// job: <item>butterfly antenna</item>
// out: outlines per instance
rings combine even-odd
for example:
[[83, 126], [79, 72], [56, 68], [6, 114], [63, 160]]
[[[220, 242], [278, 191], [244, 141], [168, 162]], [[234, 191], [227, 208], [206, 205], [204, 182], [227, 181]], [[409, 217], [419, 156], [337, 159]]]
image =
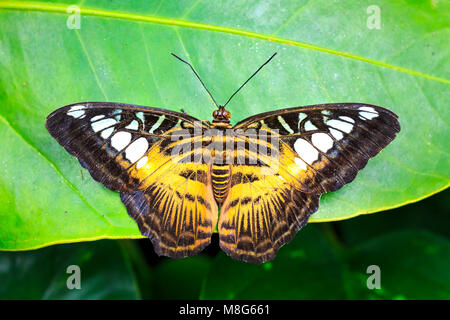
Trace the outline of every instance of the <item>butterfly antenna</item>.
[[212, 100], [215, 106], [218, 108], [218, 106], [215, 100], [209, 90], [208, 90], [203, 82], [193, 67], [190, 63], [184, 60], [173, 53], [170, 54], [172, 55], [179, 60], [184, 63], [188, 65], [194, 73], [198, 79], [201, 83], [204, 88], [207, 92], [209, 96]]
[[235, 91], [224, 105], [223, 107], [225, 107], [230, 101], [240, 90], [243, 87], [262, 69], [265, 65], [271, 61], [273, 57], [278, 53], [276, 51], [271, 57], [256, 70], [241, 86]]

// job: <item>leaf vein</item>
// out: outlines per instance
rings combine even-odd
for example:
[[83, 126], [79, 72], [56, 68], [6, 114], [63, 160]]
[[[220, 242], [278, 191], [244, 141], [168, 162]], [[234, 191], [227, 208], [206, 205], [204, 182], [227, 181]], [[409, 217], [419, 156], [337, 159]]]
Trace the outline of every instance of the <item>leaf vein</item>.
[[0, 115], [0, 120], [31, 149], [46, 162], [48, 163], [50, 167], [54, 169], [56, 173], [60, 176], [62, 180], [81, 200], [95, 213], [100, 216], [111, 226], [113, 226], [111, 222], [107, 217], [96, 210], [87, 200], [82, 194], [63, 174], [56, 165], [52, 162], [34, 145], [30, 142], [23, 136], [19, 132], [18, 130], [14, 128], [6, 118]]
[[[300, 41], [274, 36], [259, 33], [242, 29], [216, 25], [195, 22], [172, 18], [168, 18], [124, 12], [103, 10], [87, 8], [80, 8], [80, 14], [85, 15], [134, 21], [138, 21], [159, 24], [191, 28], [231, 34], [274, 42], [310, 49], [364, 62], [377, 66], [395, 70], [401, 72], [434, 81], [450, 84], [450, 80], [399, 66], [353, 54]], [[16, 10], [22, 10], [48, 12], [66, 14], [67, 5], [56, 4], [52, 3], [29, 2], [7, 1], [1, 1], [0, 8]]]

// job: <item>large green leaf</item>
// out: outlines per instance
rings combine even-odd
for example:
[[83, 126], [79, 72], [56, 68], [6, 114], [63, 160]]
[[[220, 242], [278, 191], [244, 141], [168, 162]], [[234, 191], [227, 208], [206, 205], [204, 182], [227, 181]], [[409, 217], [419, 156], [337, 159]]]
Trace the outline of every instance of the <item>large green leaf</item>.
[[446, 190], [417, 203], [404, 206], [396, 209], [390, 210], [374, 215], [367, 215], [361, 216], [356, 219], [343, 220], [335, 223], [340, 230], [340, 234], [342, 241], [349, 245], [363, 243], [385, 233], [390, 233], [396, 231], [419, 230], [425, 230], [450, 239], [450, 229], [448, 228], [450, 221], [450, 217], [447, 210], [450, 206], [450, 188]]
[[[14, 253], [10, 252], [0, 252], [0, 299], [140, 299], [140, 294], [128, 261], [128, 257], [122, 253], [120, 246], [114, 241], [104, 241], [81, 244], [68, 244], [55, 246], [34, 251]], [[79, 266], [80, 289], [69, 289], [67, 284], [73, 284], [74, 269], [69, 269], [69, 266]]]
[[34, 248], [49, 244], [105, 238], [140, 237], [137, 227], [127, 214], [117, 195], [91, 179], [88, 173], [49, 136], [44, 127], [45, 117], [57, 107], [80, 101], [116, 101], [187, 111], [198, 118], [209, 119], [213, 108], [204, 91], [188, 69], [170, 56], [168, 52], [175, 52], [191, 61], [218, 101], [223, 102], [274, 50], [280, 53], [229, 105], [234, 121], [261, 112], [283, 107], [331, 102], [356, 101], [384, 106], [398, 113], [402, 129], [397, 139], [369, 164], [352, 183], [337, 192], [323, 196], [314, 221], [339, 220], [416, 201], [447, 187], [449, 183], [449, 72], [448, 63], [449, 2], [377, 1], [381, 14], [381, 29], [367, 29], [367, 8], [373, 2], [284, 1], [281, 7], [277, 1], [248, 1], [240, 3], [225, 1], [124, 2], [84, 1], [81, 6], [81, 29], [70, 29], [66, 27], [68, 1], [36, 2], [0, 1], [0, 137], [2, 142], [0, 168], [0, 248], [9, 250]]

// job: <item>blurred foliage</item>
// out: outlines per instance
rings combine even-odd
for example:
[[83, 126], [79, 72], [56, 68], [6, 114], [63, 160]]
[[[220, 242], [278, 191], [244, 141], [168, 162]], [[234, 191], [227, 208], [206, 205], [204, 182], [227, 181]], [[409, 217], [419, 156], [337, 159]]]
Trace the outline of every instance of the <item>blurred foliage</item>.
[[[0, 299], [136, 299], [141, 297], [136, 285], [128, 255], [123, 253], [117, 242], [113, 241], [100, 241], [80, 244], [68, 244], [53, 246], [34, 251], [22, 252], [0, 252]], [[81, 273], [81, 289], [68, 290], [67, 281], [73, 272], [68, 273], [68, 267], [73, 265], [79, 266]]]
[[[373, 215], [362, 216], [346, 221], [316, 224], [310, 224], [299, 232], [293, 241], [281, 248], [275, 260], [261, 265], [256, 265], [235, 261], [218, 250], [218, 244], [215, 240], [206, 252], [195, 257], [176, 260], [155, 256], [149, 240], [104, 240], [79, 244], [64, 244], [27, 252], [0, 252], [0, 299], [22, 298], [29, 299], [107, 299], [112, 298], [143, 299], [450, 299], [450, 238], [448, 210], [450, 190], [446, 190], [423, 201], [400, 208]], [[67, 290], [66, 285], [66, 267], [73, 264], [79, 265], [82, 272], [82, 290]], [[366, 283], [369, 276], [366, 271], [369, 265], [378, 265], [381, 271], [381, 289], [368, 290]]]

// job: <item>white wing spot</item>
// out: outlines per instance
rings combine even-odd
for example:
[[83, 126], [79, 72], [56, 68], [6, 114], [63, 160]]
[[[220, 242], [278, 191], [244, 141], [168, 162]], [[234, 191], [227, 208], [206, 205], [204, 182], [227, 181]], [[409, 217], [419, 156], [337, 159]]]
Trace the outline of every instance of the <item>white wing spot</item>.
[[295, 157], [294, 160], [297, 165], [303, 170], [307, 170], [307, 165], [304, 161], [297, 157]]
[[134, 130], [138, 130], [139, 126], [138, 122], [136, 121], [138, 120], [134, 120], [127, 126], [126, 127], [127, 129]]
[[137, 118], [141, 119], [142, 121], [143, 123], [145, 118], [144, 117], [144, 113], [142, 112], [137, 112], [136, 114]]
[[295, 133], [294, 132], [286, 122], [281, 116], [277, 116], [278, 120], [284, 128], [285, 129], [291, 134]]
[[342, 132], [332, 128], [329, 128], [330, 132], [335, 139], [337, 140], [341, 140], [343, 137], [343, 136]]
[[361, 119], [366, 120], [364, 119], [372, 120], [374, 118], [378, 117], [378, 114], [367, 112], [360, 112], [359, 114]]
[[314, 130], [318, 130], [319, 129], [310, 122], [312, 121], [307, 121], [305, 124], [305, 130], [308, 131]]
[[92, 123], [91, 126], [94, 132], [98, 132], [108, 127], [115, 125], [118, 122], [114, 119], [109, 118], [107, 119], [106, 119], [95, 122]]
[[69, 112], [71, 111], [75, 111], [84, 109], [86, 107], [83, 105], [75, 105], [71, 107], [69, 111]]
[[130, 142], [132, 137], [131, 133], [123, 131], [120, 131], [118, 132], [112, 136], [111, 140], [111, 144], [115, 149], [119, 151], [126, 147]]
[[136, 167], [136, 169], [140, 169], [142, 167], [147, 163], [148, 159], [148, 157], [146, 156], [142, 158], [137, 162]]
[[378, 112], [372, 107], [365, 106], [363, 107], [357, 108], [362, 111], [366, 111], [378, 114]]
[[165, 119], [165, 115], [161, 115], [163, 116], [160, 116], [158, 120], [152, 127], [149, 132], [149, 133], [153, 133], [161, 124], [164, 120]]
[[67, 113], [68, 115], [73, 117], [74, 118], [80, 118], [85, 115], [85, 112], [83, 110], [80, 110], [76, 111], [72, 111]]
[[71, 116], [74, 118], [79, 118], [85, 115], [85, 111], [83, 109], [86, 107], [82, 105], [74, 105], [76, 106], [72, 106], [67, 113], [67, 115]]
[[114, 116], [115, 114], [115, 119], [118, 121], [120, 121], [121, 117], [122, 110], [120, 109], [115, 109], [112, 113]]
[[339, 118], [342, 120], [352, 123], [355, 123], [354, 119], [351, 118], [346, 116], [340, 116]]
[[333, 119], [326, 122], [328, 126], [330, 126], [342, 131], [349, 133], [352, 131], [353, 127], [353, 125], [349, 123], [334, 119]]
[[307, 114], [306, 114], [302, 112], [300, 112], [299, 115], [299, 122], [300, 122], [307, 117]]
[[129, 145], [125, 151], [126, 158], [131, 162], [133, 163], [135, 162], [143, 156], [146, 152], [148, 148], [148, 142], [146, 138], [142, 137], [135, 141], [130, 145]]
[[92, 117], [90, 121], [93, 122], [101, 119], [105, 117], [105, 115], [98, 115], [93, 117]]
[[305, 140], [300, 138], [299, 137], [294, 144], [294, 148], [297, 153], [306, 163], [311, 164], [316, 160], [318, 159], [319, 152], [308, 142]]
[[312, 135], [312, 139], [311, 139], [314, 146], [320, 150], [325, 153], [330, 149], [333, 147], [333, 139], [325, 133], [316, 133]]
[[115, 128], [111, 127], [107, 129], [102, 131], [101, 133], [101, 137], [104, 139], [110, 138], [109, 137], [112, 133], [115, 130], [113, 129]]
[[322, 113], [323, 115], [327, 116], [331, 116], [331, 111], [327, 110], [323, 110]]
[[[360, 111], [361, 109], [360, 116], [361, 117], [363, 117], [369, 120], [371, 120], [379, 116], [379, 114], [373, 107], [369, 107], [366, 106], [358, 108]], [[365, 120], [364, 118], [363, 120]]]

